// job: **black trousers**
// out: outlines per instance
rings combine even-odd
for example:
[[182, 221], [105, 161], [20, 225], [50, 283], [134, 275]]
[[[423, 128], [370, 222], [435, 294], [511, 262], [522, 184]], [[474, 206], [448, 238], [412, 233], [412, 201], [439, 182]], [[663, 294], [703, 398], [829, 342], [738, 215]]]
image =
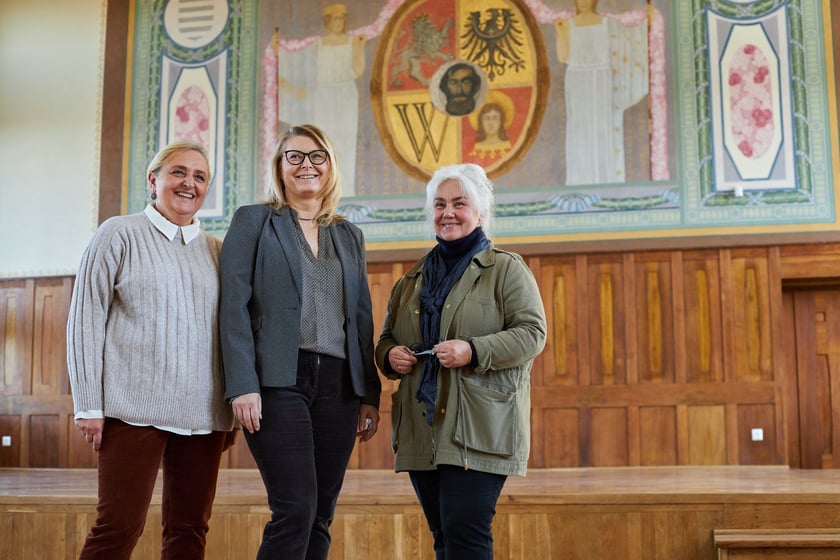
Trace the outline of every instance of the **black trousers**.
[[434, 547], [437, 560], [491, 560], [493, 556], [493, 540], [491, 528], [497, 501], [507, 476], [494, 474], [441, 464], [435, 471], [409, 471], [410, 478], [434, 538]]
[[253, 434], [245, 433], [246, 440], [259, 468], [267, 493], [271, 517], [264, 530], [262, 542], [257, 555], [257, 560], [326, 560], [330, 544], [329, 528], [350, 456], [354, 447], [360, 400], [353, 392], [346, 361], [328, 356], [301, 351], [298, 360], [297, 384], [293, 387], [261, 389], [262, 409], [261, 429]]

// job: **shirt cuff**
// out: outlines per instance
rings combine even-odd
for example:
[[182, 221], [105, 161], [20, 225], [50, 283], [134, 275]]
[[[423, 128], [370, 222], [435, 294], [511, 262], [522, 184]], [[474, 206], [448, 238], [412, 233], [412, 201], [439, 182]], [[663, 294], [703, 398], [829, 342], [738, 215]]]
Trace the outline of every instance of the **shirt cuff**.
[[104, 418], [104, 410], [86, 410], [84, 411], [79, 411], [75, 413], [74, 419], [100, 419]]

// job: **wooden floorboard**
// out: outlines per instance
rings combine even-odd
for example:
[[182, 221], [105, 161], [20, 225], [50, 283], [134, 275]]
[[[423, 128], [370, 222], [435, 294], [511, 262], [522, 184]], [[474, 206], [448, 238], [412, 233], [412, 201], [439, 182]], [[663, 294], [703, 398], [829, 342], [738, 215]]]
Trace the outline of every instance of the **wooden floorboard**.
[[[509, 477], [498, 505], [494, 527], [496, 559], [616, 559], [706, 559], [717, 558], [712, 531], [735, 529], [799, 530], [837, 527], [840, 522], [840, 470], [794, 470], [786, 467], [659, 467], [531, 470], [526, 478]], [[18, 560], [75, 558], [96, 511], [96, 472], [92, 469], [0, 469], [0, 557]], [[406, 474], [387, 471], [351, 471], [347, 473], [332, 529], [333, 543], [330, 559], [433, 559], [430, 536]], [[222, 470], [220, 476], [208, 544], [208, 559], [254, 558], [268, 512], [262, 483], [256, 470]], [[160, 479], [149, 512], [149, 522], [133, 559], [157, 558], [160, 539]]]

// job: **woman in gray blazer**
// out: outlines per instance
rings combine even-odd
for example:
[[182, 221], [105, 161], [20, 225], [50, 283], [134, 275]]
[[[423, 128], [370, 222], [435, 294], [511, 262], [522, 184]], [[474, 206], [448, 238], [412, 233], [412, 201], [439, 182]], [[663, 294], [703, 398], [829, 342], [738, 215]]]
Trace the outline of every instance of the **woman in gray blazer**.
[[222, 246], [220, 328], [227, 397], [245, 430], [245, 437], [263, 478], [272, 515], [265, 528], [257, 559], [327, 558], [330, 541], [329, 526], [356, 437], [365, 443], [378, 431], [381, 384], [373, 359], [373, 326], [362, 231], [335, 213], [341, 193], [338, 164], [331, 142], [320, 129], [311, 125], [293, 126], [280, 140], [272, 160], [273, 187], [268, 203], [241, 207], [236, 211]]

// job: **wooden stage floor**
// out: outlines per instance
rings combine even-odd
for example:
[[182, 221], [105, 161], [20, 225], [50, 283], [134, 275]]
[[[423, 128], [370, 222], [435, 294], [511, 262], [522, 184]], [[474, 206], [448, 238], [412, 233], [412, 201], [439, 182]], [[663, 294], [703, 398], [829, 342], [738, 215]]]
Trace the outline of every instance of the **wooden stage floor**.
[[[840, 527], [840, 470], [794, 470], [783, 467], [719, 467], [658, 467], [531, 470], [526, 478], [509, 477], [498, 506], [494, 528], [496, 559], [679, 559], [717, 559], [713, 530], [766, 530], [786, 532]], [[95, 514], [96, 472], [91, 469], [0, 469], [0, 559], [75, 559]], [[432, 559], [431, 538], [406, 475], [385, 471], [351, 471], [347, 473], [332, 529], [333, 543], [330, 559]], [[257, 470], [221, 470], [208, 543], [207, 559], [254, 558], [267, 512], [264, 490]], [[159, 480], [144, 533], [133, 559], [157, 558], [159, 554], [160, 510]], [[830, 556], [811, 555], [802, 558], [840, 558], [840, 548]]]

